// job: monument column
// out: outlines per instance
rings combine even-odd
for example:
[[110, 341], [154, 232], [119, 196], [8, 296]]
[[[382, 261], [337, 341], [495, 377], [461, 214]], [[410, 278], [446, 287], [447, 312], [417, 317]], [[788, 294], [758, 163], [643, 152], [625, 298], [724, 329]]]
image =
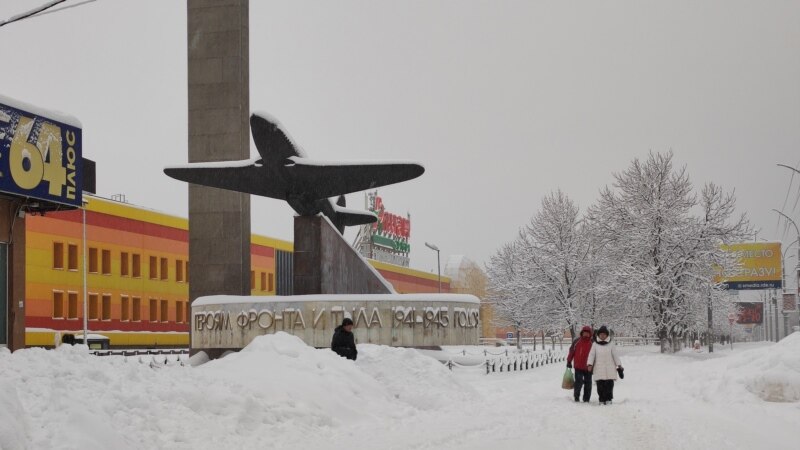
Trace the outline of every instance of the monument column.
[[[188, 87], [188, 162], [201, 162], [249, 159], [250, 155], [249, 106], [249, 29], [248, 0], [187, 0]], [[250, 295], [250, 198], [248, 194], [189, 184], [189, 294], [191, 303], [200, 296], [220, 294]]]

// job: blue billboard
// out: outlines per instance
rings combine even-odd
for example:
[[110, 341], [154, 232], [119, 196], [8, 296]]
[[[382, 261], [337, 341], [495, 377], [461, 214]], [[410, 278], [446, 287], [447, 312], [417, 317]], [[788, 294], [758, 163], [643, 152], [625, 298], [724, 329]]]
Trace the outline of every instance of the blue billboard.
[[83, 177], [82, 162], [82, 130], [79, 122], [73, 118], [46, 111], [0, 96], [0, 192], [19, 197], [35, 199], [58, 204], [80, 207], [82, 202]]

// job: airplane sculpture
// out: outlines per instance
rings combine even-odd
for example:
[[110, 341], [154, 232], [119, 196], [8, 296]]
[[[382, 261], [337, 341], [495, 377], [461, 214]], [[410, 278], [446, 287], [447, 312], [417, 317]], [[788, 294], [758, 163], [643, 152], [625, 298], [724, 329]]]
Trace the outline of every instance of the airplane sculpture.
[[[176, 179], [196, 184], [284, 200], [302, 217], [321, 213], [328, 217], [341, 234], [345, 227], [373, 223], [378, 219], [373, 213], [345, 208], [345, 194], [361, 191], [413, 179], [423, 174], [425, 168], [418, 164], [407, 162], [370, 162], [340, 163], [309, 160], [302, 150], [295, 145], [276, 120], [262, 113], [253, 113], [250, 118], [251, 130], [260, 158], [248, 160], [199, 163], [164, 168], [165, 174]], [[329, 198], [340, 196], [335, 205]]]

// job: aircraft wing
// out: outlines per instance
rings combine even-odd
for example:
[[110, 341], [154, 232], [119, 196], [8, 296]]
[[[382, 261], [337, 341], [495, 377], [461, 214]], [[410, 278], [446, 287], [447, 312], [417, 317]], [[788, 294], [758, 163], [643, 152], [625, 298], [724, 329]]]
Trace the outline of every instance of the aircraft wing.
[[285, 166], [285, 171], [293, 181], [293, 191], [302, 192], [312, 198], [326, 198], [371, 189], [412, 179], [418, 177], [424, 173], [424, 167], [416, 163], [404, 162], [363, 162], [345, 163], [317, 161], [299, 157], [290, 157], [290, 163]]
[[201, 163], [192, 163], [181, 166], [165, 167], [164, 173], [173, 178], [183, 181], [196, 184], [285, 200], [286, 196], [286, 186], [278, 180], [269, 177], [269, 172], [254, 160], [245, 160], [243, 161], [232, 161]]

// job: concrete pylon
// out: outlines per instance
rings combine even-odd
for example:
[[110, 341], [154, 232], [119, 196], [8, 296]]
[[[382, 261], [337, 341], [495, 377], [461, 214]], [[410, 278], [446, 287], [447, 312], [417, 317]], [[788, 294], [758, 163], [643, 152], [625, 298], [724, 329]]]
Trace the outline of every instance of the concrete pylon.
[[[187, 0], [188, 87], [188, 144], [189, 162], [200, 162], [248, 159], [250, 155], [249, 104], [249, 25], [248, 0], [229, 0], [222, 2], [206, 0]], [[246, 194], [189, 184], [189, 256], [190, 302], [201, 296], [220, 294], [250, 295], [250, 196]]]

